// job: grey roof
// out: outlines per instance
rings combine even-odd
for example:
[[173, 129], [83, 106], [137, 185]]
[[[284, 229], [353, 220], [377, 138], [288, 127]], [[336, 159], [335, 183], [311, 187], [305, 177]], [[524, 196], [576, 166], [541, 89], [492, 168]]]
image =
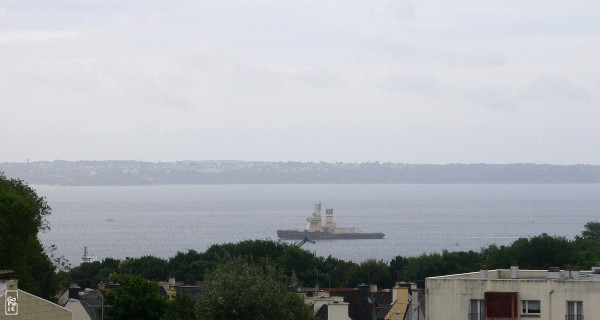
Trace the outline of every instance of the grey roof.
[[[75, 299], [79, 301], [86, 312], [92, 320], [101, 319], [101, 314], [102, 302], [101, 293], [99, 290], [91, 289], [85, 289], [78, 292], [77, 296]], [[67, 299], [62, 306], [66, 306], [69, 302], [69, 301], [74, 299]], [[63, 302], [65, 294], [58, 300]], [[66, 294], [68, 298], [68, 289]]]
[[328, 306], [327, 304], [323, 304], [315, 314], [315, 318], [316, 317], [321, 320], [328, 320]]
[[376, 318], [384, 318], [392, 307], [393, 299], [393, 295], [391, 291], [380, 291], [372, 293], [374, 298], [376, 306]]

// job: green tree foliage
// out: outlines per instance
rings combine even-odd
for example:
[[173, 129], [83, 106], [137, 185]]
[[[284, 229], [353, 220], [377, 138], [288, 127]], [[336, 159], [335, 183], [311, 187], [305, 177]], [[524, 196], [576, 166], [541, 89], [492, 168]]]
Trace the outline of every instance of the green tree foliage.
[[274, 260], [281, 255], [287, 246], [272, 240], [246, 240], [238, 243], [232, 243], [216, 245], [211, 246], [205, 253], [206, 258], [211, 259], [218, 260], [223, 258], [227, 255], [235, 257], [239, 256], [248, 257], [258, 262], [262, 258], [267, 258], [270, 260]]
[[217, 267], [206, 279], [203, 297], [200, 302], [202, 315], [206, 320], [229, 319], [249, 320], [274, 319], [286, 320], [301, 319], [314, 319], [312, 308], [304, 303], [303, 298], [293, 293], [288, 292], [282, 276], [272, 265], [260, 266], [256, 264], [248, 263], [246, 259], [240, 258], [234, 258]]
[[577, 264], [575, 257], [575, 244], [563, 237], [553, 237], [545, 234], [533, 237], [531, 239], [523, 238], [518, 239], [509, 246], [490, 246], [486, 249], [482, 249], [482, 254], [487, 257], [486, 264], [489, 268], [508, 268], [513, 265], [528, 269], [542, 269], [550, 267], [562, 267], [573, 264]]
[[168, 305], [164, 319], [175, 320], [197, 320], [201, 319], [200, 308], [199, 302], [188, 294], [181, 295], [176, 295], [173, 299], [169, 301]]
[[120, 275], [118, 279], [120, 288], [109, 291], [105, 293], [105, 308], [108, 319], [116, 319], [145, 320], [160, 319], [167, 309], [167, 298], [159, 295], [159, 285], [155, 282], [149, 281], [138, 275]]
[[97, 261], [93, 262], [87, 262], [73, 268], [67, 273], [69, 277], [64, 277], [62, 285], [63, 287], [67, 286], [71, 283], [75, 282], [80, 286], [84, 288], [97, 288], [97, 286], [100, 282], [107, 283], [109, 280], [109, 275], [114, 272], [116, 272], [120, 263], [120, 260], [110, 258], [106, 258], [101, 262]]
[[600, 262], [600, 222], [589, 222], [585, 224], [585, 228], [581, 235], [575, 238], [576, 251], [575, 255], [580, 267], [587, 269]]
[[577, 240], [600, 241], [600, 222], [589, 222], [585, 224], [585, 230], [583, 231], [582, 232], [581, 236], [576, 237], [576, 241]]
[[398, 280], [415, 282], [422, 287], [426, 277], [468, 272], [479, 270], [482, 263], [481, 254], [473, 251], [463, 252], [451, 252], [444, 250], [440, 253], [423, 254], [416, 257], [406, 257], [398, 256], [391, 260], [390, 265], [390, 270], [393, 277]]
[[194, 250], [190, 250], [186, 253], [179, 252], [169, 260], [168, 265], [169, 275], [179, 280], [182, 280], [188, 283], [191, 283], [196, 281], [200, 281], [204, 279], [204, 275], [207, 270], [213, 270], [215, 263], [211, 261], [207, 261], [202, 254], [199, 253]]
[[316, 271], [320, 266], [319, 259], [315, 254], [294, 246], [286, 246], [278, 257], [275, 257], [275, 262], [278, 268], [284, 271], [289, 276], [294, 273], [300, 284], [307, 286], [309, 285], [313, 286], [316, 282]]
[[168, 263], [166, 260], [152, 256], [143, 256], [136, 259], [129, 258], [121, 262], [119, 266], [119, 272], [122, 274], [139, 275], [146, 279], [158, 281], [162, 280], [167, 279], [168, 275]]
[[370, 284], [375, 284], [379, 286], [379, 287], [390, 288], [394, 286], [394, 279], [390, 273], [390, 269], [387, 263], [382, 260], [368, 259], [360, 264], [360, 275], [358, 278], [361, 283]]
[[318, 264], [319, 271], [322, 277], [321, 287], [325, 287], [325, 283], [327, 283], [327, 287], [355, 287], [357, 283], [347, 281], [351, 279], [348, 275], [354, 272], [358, 267], [354, 262], [348, 262], [329, 256], [325, 259], [319, 258], [319, 266]]
[[55, 270], [56, 268], [38, 238], [38, 233], [49, 229], [45, 218], [50, 214], [51, 210], [44, 198], [38, 196], [35, 191], [22, 181], [14, 179], [8, 179], [0, 172], [0, 269], [9, 269], [14, 270], [16, 275], [19, 279], [19, 288], [48, 299], [53, 296], [57, 288]]

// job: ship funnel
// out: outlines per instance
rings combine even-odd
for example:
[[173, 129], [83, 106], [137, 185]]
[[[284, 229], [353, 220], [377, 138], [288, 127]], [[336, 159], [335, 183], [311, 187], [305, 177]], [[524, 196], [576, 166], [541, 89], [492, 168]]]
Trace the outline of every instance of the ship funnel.
[[336, 226], [333, 220], [333, 209], [326, 209], [326, 228], [331, 232], [335, 232], [336, 230]]

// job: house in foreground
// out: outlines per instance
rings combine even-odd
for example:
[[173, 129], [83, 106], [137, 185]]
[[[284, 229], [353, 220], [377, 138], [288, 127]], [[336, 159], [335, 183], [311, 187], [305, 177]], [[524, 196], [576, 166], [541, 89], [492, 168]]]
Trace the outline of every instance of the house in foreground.
[[14, 272], [7, 270], [0, 270], [0, 319], [6, 319], [17, 320], [21, 319], [52, 320], [72, 320], [72, 313], [71, 311], [56, 304], [29, 293], [18, 288], [18, 281], [14, 276]]
[[510, 269], [484, 270], [477, 272], [426, 278], [425, 285], [426, 320], [455, 320], [459, 319], [478, 320], [502, 320], [525, 319], [548, 320], [554, 319], [575, 320], [596, 319], [600, 313], [600, 266], [593, 267], [591, 271], [581, 271], [576, 267], [563, 270], [552, 268], [545, 270], [520, 270], [515, 266]]

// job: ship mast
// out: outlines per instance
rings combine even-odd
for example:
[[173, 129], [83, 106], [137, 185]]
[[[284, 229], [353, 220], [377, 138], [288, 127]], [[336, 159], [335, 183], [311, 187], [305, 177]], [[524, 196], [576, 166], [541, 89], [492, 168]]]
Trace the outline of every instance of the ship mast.
[[88, 254], [87, 246], [84, 246], [84, 253], [82, 257], [82, 262], [86, 263], [87, 262], [91, 262], [92, 258]]

